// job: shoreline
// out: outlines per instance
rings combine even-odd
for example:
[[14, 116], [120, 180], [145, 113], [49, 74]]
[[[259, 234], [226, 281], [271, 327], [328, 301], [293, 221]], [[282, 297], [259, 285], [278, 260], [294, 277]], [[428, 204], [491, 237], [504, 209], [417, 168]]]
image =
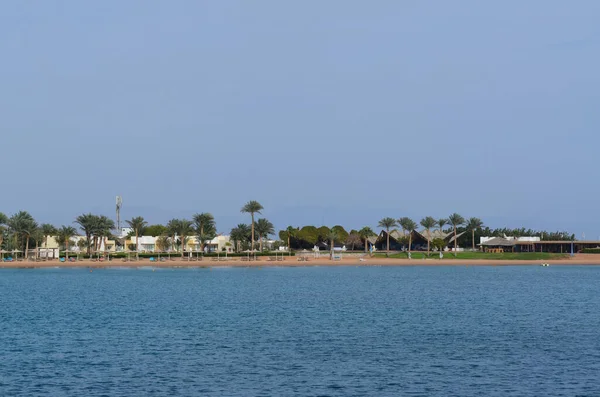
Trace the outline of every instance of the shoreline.
[[242, 261], [237, 258], [226, 261], [214, 261], [210, 260], [192, 261], [177, 259], [168, 261], [154, 262], [147, 259], [141, 259], [137, 261], [130, 261], [114, 260], [101, 262], [88, 260], [82, 260], [75, 262], [62, 262], [55, 260], [38, 262], [30, 261], [8, 262], [0, 262], [0, 269], [64, 268], [138, 268], [142, 267], [161, 268], [224, 268], [237, 267], [241, 268], [256, 267], [308, 267], [329, 266], [333, 267], [346, 266], [423, 266], [427, 267], [444, 266], [539, 266], [543, 263], [560, 266], [584, 265], [593, 266], [600, 266], [600, 255], [586, 254], [576, 254], [573, 258], [554, 260], [523, 260], [479, 259], [464, 260], [458, 259], [424, 259], [366, 258], [362, 261], [358, 258], [351, 257], [336, 261], [332, 261], [327, 258], [319, 258], [306, 261], [299, 261], [294, 257], [288, 257], [282, 261], [271, 261], [263, 259], [254, 261]]

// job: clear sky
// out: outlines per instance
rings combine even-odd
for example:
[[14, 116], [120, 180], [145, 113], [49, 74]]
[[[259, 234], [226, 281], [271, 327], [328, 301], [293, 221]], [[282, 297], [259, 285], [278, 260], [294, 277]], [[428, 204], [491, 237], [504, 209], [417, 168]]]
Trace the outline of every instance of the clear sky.
[[115, 195], [123, 195], [123, 218], [141, 215], [153, 223], [208, 210], [216, 216], [220, 233], [249, 218], [238, 211], [247, 200], [256, 199], [266, 207], [264, 213], [279, 229], [291, 224], [343, 224], [349, 228], [375, 224], [383, 216], [442, 217], [454, 212], [482, 218], [489, 226], [545, 228], [600, 238], [598, 165], [600, 111], [600, 0], [425, 1], [417, 0], [198, 1], [105, 0], [96, 2], [23, 0], [0, 3], [0, 162], [2, 174], [0, 211], [10, 214], [24, 208], [42, 222], [70, 223], [77, 214], [90, 211], [113, 216]]

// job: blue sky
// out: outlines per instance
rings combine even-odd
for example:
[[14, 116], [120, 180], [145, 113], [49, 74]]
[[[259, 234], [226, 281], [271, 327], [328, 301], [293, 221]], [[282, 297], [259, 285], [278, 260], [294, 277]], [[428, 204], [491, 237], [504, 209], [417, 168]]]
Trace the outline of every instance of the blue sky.
[[113, 215], [115, 195], [124, 196], [123, 218], [140, 215], [155, 223], [204, 211], [215, 213], [220, 232], [248, 219], [238, 211], [245, 201], [256, 199], [266, 207], [264, 214], [280, 229], [289, 224], [344, 224], [349, 228], [375, 224], [383, 216], [442, 217], [454, 212], [483, 218], [489, 226], [516, 226], [568, 230], [580, 236], [600, 237], [596, 154], [599, 146], [600, 2], [595, 0], [417, 1], [195, 1], [106, 0], [101, 2], [5, 2], [0, 5], [0, 112], [2, 181], [0, 211], [10, 214], [24, 208], [41, 221], [62, 224], [87, 211]]

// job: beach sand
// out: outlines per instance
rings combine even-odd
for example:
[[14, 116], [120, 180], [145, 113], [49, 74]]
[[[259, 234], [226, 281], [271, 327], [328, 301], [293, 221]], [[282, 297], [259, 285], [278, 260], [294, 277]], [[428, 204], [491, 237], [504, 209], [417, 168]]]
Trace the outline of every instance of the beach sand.
[[152, 262], [148, 259], [141, 259], [137, 261], [123, 261], [119, 259], [101, 262], [86, 260], [82, 260], [75, 262], [60, 262], [56, 260], [37, 262], [31, 261], [9, 262], [0, 262], [0, 268], [51, 268], [55, 267], [76, 268], [97, 268], [128, 267], [133, 268], [144, 267], [167, 268], [199, 268], [222, 267], [300, 267], [323, 266], [512, 266], [516, 265], [525, 266], [540, 266], [543, 262], [552, 265], [600, 265], [600, 255], [588, 254], [577, 254], [573, 257], [557, 260], [467, 260], [445, 259], [400, 259], [364, 257], [363, 262], [357, 257], [347, 257], [337, 261], [331, 261], [327, 257], [313, 258], [307, 261], [298, 261], [296, 257], [287, 257], [282, 261], [270, 261], [263, 259], [252, 261], [243, 261], [239, 258], [232, 258], [227, 261], [216, 261], [206, 258], [202, 261], [190, 261], [177, 258], [173, 260], [161, 262]]

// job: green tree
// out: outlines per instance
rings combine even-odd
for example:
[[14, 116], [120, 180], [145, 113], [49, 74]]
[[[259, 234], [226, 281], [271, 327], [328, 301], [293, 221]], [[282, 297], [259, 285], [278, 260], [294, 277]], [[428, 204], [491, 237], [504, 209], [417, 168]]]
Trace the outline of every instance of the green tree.
[[34, 254], [36, 261], [39, 257], [39, 252], [40, 244], [45, 240], [45, 236], [41, 228], [42, 227], [38, 227], [33, 230], [33, 231], [31, 235], [31, 240], [32, 238], [35, 243], [35, 256]]
[[431, 238], [431, 228], [435, 227], [437, 223], [435, 219], [431, 216], [427, 216], [420, 221], [421, 226], [422, 226], [426, 229], [428, 236], [427, 247], [427, 251], [429, 257], [430, 252]]
[[213, 239], [216, 235], [216, 223], [213, 215], [209, 213], [201, 213], [193, 215], [193, 220], [194, 228], [197, 234], [197, 237], [200, 242], [200, 250], [204, 252], [205, 241]]
[[255, 230], [258, 236], [259, 240], [259, 250], [262, 251], [263, 247], [263, 239], [275, 233], [274, 225], [271, 222], [264, 218], [261, 218], [256, 221]]
[[299, 229], [296, 237], [300, 241], [302, 246], [306, 248], [313, 248], [319, 241], [319, 234], [318, 229], [314, 226], [305, 226]]
[[442, 252], [446, 245], [446, 243], [444, 239], [440, 238], [434, 238], [432, 242], [433, 247], [436, 248], [441, 252]]
[[230, 238], [235, 242], [234, 247], [237, 252], [240, 252], [243, 244], [247, 244], [248, 241], [251, 236], [251, 229], [248, 225], [244, 224], [239, 224], [234, 228], [230, 231]]
[[168, 251], [170, 248], [170, 240], [168, 236], [164, 235], [160, 236], [156, 239], [156, 247], [158, 251]]
[[56, 233], [57, 237], [56, 237], [59, 244], [64, 244], [66, 260], [68, 261], [69, 257], [68, 253], [69, 249], [69, 243], [71, 238], [75, 236], [77, 232], [75, 228], [71, 226], [63, 226], [58, 229]]
[[369, 238], [373, 236], [376, 236], [376, 233], [369, 227], [363, 227], [363, 228], [358, 231], [360, 232], [358, 232], [360, 236], [364, 241], [364, 248], [365, 252], [368, 252], [368, 248]]
[[342, 243], [346, 241], [349, 235], [349, 233], [345, 230], [343, 226], [339, 225], [336, 225], [332, 227], [331, 230], [333, 230], [337, 233], [338, 237], [338, 242]]
[[456, 257], [457, 251], [457, 230], [458, 226], [465, 224], [465, 219], [460, 215], [456, 213], [454, 213], [448, 217], [448, 219], [450, 223], [453, 227], [454, 237], [454, 253]]
[[167, 231], [167, 227], [161, 224], [155, 224], [153, 225], [149, 225], [143, 228], [143, 235], [155, 237], [158, 237], [163, 235], [168, 232]]
[[296, 237], [299, 231], [295, 228], [292, 226], [288, 226], [286, 229], [280, 232], [279, 236], [281, 240], [287, 240], [288, 251], [289, 251], [291, 255], [291, 244], [292, 238]]
[[442, 219], [438, 219], [437, 222], [438, 229], [440, 233], [440, 237], [442, 235], [443, 231], [443, 227], [450, 222], [449, 221], [449, 220], [445, 218], [440, 218]]
[[386, 217], [382, 219], [378, 222], [378, 227], [382, 227], [385, 228], [387, 236], [387, 251], [386, 256], [389, 256], [390, 248], [390, 229], [395, 226], [397, 225], [397, 223], [395, 219], [390, 217]]
[[87, 255], [91, 255], [91, 249], [92, 237], [94, 233], [98, 227], [98, 217], [90, 213], [80, 215], [75, 219], [75, 223], [79, 225], [84, 234], [86, 238], [86, 243]]
[[408, 250], [409, 254], [411, 252], [412, 242], [412, 232], [417, 228], [417, 224], [411, 219], [407, 217], [402, 217], [398, 221], [400, 225], [405, 232], [408, 232], [409, 239], [408, 246]]
[[193, 234], [194, 230], [192, 226], [193, 225], [192, 221], [184, 219], [182, 219], [179, 225], [179, 228], [178, 233], [181, 237], [181, 241], [182, 247], [181, 256], [183, 259], [185, 252], [185, 247], [187, 242], [187, 238], [191, 235]]
[[481, 219], [474, 217], [470, 217], [472, 218], [469, 218], [466, 224], [466, 229], [472, 232], [472, 249], [475, 250], [475, 232], [476, 230], [480, 230], [484, 225], [483, 221]]
[[176, 250], [177, 241], [176, 240], [177, 235], [180, 228], [181, 220], [179, 219], [170, 219], [166, 226], [167, 228], [167, 232], [171, 238], [171, 244], [172, 248]]
[[95, 248], [96, 251], [100, 250], [101, 245], [103, 242], [105, 251], [107, 247], [106, 241], [111, 235], [111, 230], [115, 229], [115, 224], [113, 220], [103, 215], [96, 218], [96, 224], [94, 232]]
[[258, 201], [252, 200], [244, 205], [241, 209], [241, 213], [249, 213], [251, 216], [251, 249], [254, 250], [254, 232], [255, 222], [254, 218], [255, 214], [261, 214], [261, 212], [264, 208]]
[[329, 243], [330, 249], [330, 260], [333, 260], [333, 256], [335, 244], [335, 241], [338, 240], [339, 236], [338, 232], [334, 229], [330, 229], [329, 233], [327, 235], [327, 239]]
[[0, 212], [0, 249], [2, 249], [2, 246], [4, 239], [5, 226], [6, 226], [8, 221], [8, 217], [3, 213]]
[[20, 211], [9, 218], [7, 223], [9, 227], [13, 232], [17, 245], [19, 245], [19, 240], [23, 239], [20, 245], [21, 249], [25, 244], [25, 257], [27, 257], [29, 248], [29, 240], [32, 234], [38, 226], [33, 217], [28, 212], [24, 211]]
[[136, 257], [139, 261], [139, 237], [142, 231], [147, 224], [146, 220], [141, 216], [137, 216], [139, 217], [135, 217], [130, 220], [126, 220], [127, 225], [134, 230], [135, 235], [136, 239]]

